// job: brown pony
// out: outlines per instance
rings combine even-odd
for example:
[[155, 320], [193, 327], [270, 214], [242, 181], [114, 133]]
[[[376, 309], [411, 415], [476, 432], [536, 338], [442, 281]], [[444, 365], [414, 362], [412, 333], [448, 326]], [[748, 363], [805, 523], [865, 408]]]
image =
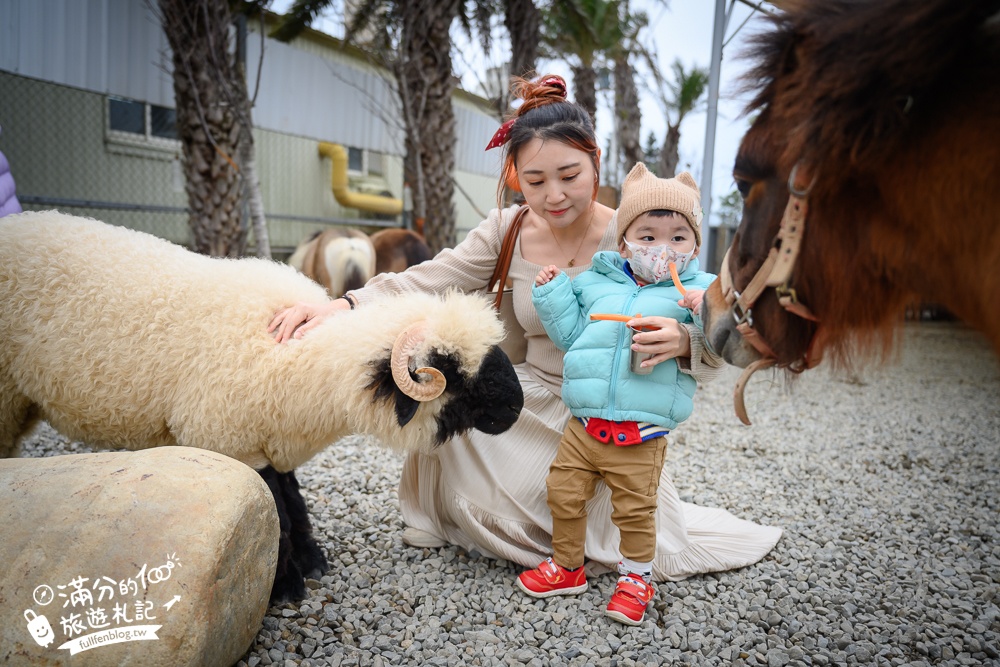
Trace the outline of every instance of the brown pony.
[[771, 30], [756, 37], [749, 83], [759, 90], [747, 111], [759, 113], [742, 141], [734, 166], [734, 179], [744, 199], [743, 218], [723, 266], [722, 275], [707, 291], [702, 313], [709, 344], [729, 363], [751, 369], [772, 364], [795, 372], [814, 366], [824, 354], [843, 367], [867, 358], [883, 358], [891, 350], [906, 307], [914, 298], [944, 304], [953, 314], [984, 333], [1000, 353], [1000, 0], [831, 0], [820, 2], [788, 1]]
[[412, 230], [395, 228], [381, 230], [371, 235], [371, 240], [374, 246], [376, 255], [376, 265], [375, 270], [377, 274], [389, 272], [397, 273], [431, 258], [432, 254], [422, 235]]
[[289, 259], [287, 263], [316, 282], [325, 287], [331, 296], [338, 297], [348, 291], [361, 288], [375, 275], [376, 259], [375, 249], [367, 234], [358, 230], [349, 228], [332, 228], [322, 231], [318, 231], [301, 243]]

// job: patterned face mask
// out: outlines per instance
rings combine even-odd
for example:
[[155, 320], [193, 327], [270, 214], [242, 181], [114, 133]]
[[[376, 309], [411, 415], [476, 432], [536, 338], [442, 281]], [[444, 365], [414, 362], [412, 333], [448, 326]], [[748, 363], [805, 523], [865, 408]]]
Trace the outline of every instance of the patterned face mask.
[[652, 284], [665, 281], [670, 278], [669, 265], [673, 261], [679, 274], [685, 270], [694, 255], [694, 249], [686, 253], [679, 253], [667, 245], [647, 246], [638, 245], [625, 240], [624, 243], [631, 253], [629, 261], [633, 274], [644, 282]]

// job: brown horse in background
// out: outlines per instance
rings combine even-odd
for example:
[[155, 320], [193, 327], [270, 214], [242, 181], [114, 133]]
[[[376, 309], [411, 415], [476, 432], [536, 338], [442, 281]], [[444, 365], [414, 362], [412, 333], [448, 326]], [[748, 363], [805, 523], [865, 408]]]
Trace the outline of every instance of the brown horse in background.
[[376, 259], [375, 249], [368, 235], [358, 230], [347, 228], [333, 228], [315, 233], [298, 246], [288, 261], [289, 264], [324, 287], [332, 297], [338, 297], [348, 291], [360, 288], [375, 275]]
[[376, 255], [376, 265], [375, 270], [377, 274], [389, 272], [398, 273], [409, 267], [427, 260], [433, 256], [422, 235], [412, 230], [394, 228], [381, 230], [371, 235], [371, 241], [374, 246]]
[[1000, 0], [957, 2], [950, 0], [836, 0], [781, 3], [788, 10], [773, 18], [773, 30], [756, 37], [748, 83], [758, 91], [748, 110], [759, 113], [740, 145], [733, 174], [744, 201], [743, 217], [720, 276], [707, 291], [702, 313], [709, 344], [731, 364], [744, 367], [775, 365], [795, 372], [810, 368], [824, 355], [843, 367], [862, 360], [883, 358], [892, 350], [905, 307], [915, 298], [945, 305], [954, 315], [984, 333], [1000, 353]]

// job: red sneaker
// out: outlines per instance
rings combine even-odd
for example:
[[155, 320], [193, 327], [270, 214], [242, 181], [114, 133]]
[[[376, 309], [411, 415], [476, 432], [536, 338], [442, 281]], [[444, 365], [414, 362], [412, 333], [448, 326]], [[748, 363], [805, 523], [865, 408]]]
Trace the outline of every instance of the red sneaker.
[[517, 584], [521, 590], [533, 597], [542, 598], [558, 595], [578, 594], [587, 590], [588, 586], [583, 566], [574, 571], [567, 570], [553, 562], [552, 558], [548, 558], [533, 570], [526, 571], [520, 574], [517, 580]]
[[641, 579], [626, 575], [619, 578], [614, 592], [606, 609], [606, 615], [616, 620], [629, 625], [638, 625], [642, 622], [647, 606], [655, 593], [655, 588]]

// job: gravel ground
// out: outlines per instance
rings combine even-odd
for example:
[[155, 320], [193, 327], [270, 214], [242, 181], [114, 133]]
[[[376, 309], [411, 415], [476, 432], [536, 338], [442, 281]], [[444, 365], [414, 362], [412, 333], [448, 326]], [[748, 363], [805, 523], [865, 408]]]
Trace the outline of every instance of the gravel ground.
[[[684, 500], [726, 508], [744, 518], [783, 527], [786, 533], [771, 554], [749, 568], [661, 584], [645, 623], [633, 629], [609, 620], [601, 613], [616, 579], [609, 574], [594, 580], [586, 595], [533, 601], [512, 586], [520, 567], [453, 548], [413, 549], [400, 542], [402, 527], [395, 490], [402, 459], [352, 438], [342, 440], [298, 472], [320, 542], [330, 555], [331, 571], [319, 581], [309, 580], [310, 598], [299, 604], [270, 608], [256, 641], [238, 665], [660, 665], [1000, 665], [1000, 365], [980, 337], [955, 324], [924, 324], [907, 327], [902, 355], [887, 367], [851, 376], [831, 374], [821, 368], [805, 374], [788, 388], [761, 373], [746, 391], [753, 427], [743, 427], [733, 415], [731, 397], [736, 369], [701, 390], [694, 416], [671, 437], [667, 466]], [[89, 451], [42, 428], [24, 450], [27, 456]]]

